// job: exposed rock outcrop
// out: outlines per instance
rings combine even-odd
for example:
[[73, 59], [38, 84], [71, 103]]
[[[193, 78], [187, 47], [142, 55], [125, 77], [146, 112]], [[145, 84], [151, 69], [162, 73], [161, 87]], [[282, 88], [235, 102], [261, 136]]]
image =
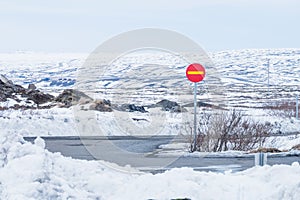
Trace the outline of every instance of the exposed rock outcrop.
[[55, 99], [56, 102], [59, 102], [63, 104], [63, 107], [67, 107], [68, 108], [74, 105], [79, 104], [85, 104], [90, 103], [94, 100], [93, 99], [84, 93], [80, 91], [73, 89], [66, 89], [57, 97]]
[[146, 111], [144, 106], [138, 106], [134, 104], [121, 104], [123, 105], [116, 106], [116, 105], [112, 107], [115, 109], [120, 111], [133, 112], [138, 112], [145, 113], [149, 111]]
[[27, 101], [32, 100], [35, 104], [39, 105], [49, 102], [51, 102], [54, 98], [55, 97], [49, 94], [46, 94], [36, 89], [35, 85], [31, 84], [29, 86], [27, 90], [23, 87], [19, 85], [13, 84], [13, 82], [7, 79], [4, 75], [0, 75], [0, 101], [4, 102], [8, 100], [8, 99], [12, 99], [18, 102], [21, 102], [21, 96], [23, 99], [27, 99]]
[[92, 102], [89, 108], [91, 110], [96, 110], [102, 112], [112, 112], [111, 104], [109, 100], [102, 99], [104, 100], [96, 100]]
[[46, 94], [42, 92], [41, 92], [38, 90], [34, 90], [28, 89], [30, 90], [26, 90], [25, 94], [22, 95], [22, 97], [27, 97], [28, 100], [31, 100], [38, 105], [50, 102], [52, 102], [54, 98], [55, 97], [49, 94]]
[[15, 85], [5, 77], [2, 75], [0, 75], [0, 101], [7, 101], [8, 97], [9, 98], [13, 99], [17, 101], [19, 100], [16, 95], [20, 94], [21, 95], [25, 93], [25, 89], [21, 86], [19, 85]]
[[28, 90], [32, 90], [32, 91], [37, 89], [37, 87], [33, 84], [29, 84], [28, 86]]
[[148, 107], [152, 108], [157, 107], [162, 107], [160, 108], [164, 111], [177, 112], [182, 112], [187, 111], [183, 108], [176, 102], [165, 99], [164, 99], [162, 100], [157, 103], [150, 106]]
[[[11, 81], [7, 79], [4, 75], [0, 75], [0, 102], [5, 102], [10, 99], [15, 100], [16, 104], [4, 107], [0, 107], [0, 110], [11, 109], [28, 109], [45, 108], [49, 108], [53, 107], [57, 105], [68, 108], [74, 105], [85, 105], [91, 110], [96, 110], [102, 112], [111, 112], [112, 110], [110, 101], [106, 100], [94, 100], [90, 97], [84, 93], [80, 91], [72, 89], [67, 89], [65, 90], [55, 98], [55, 97], [49, 94], [44, 93], [37, 89], [37, 87], [33, 84], [29, 84], [27, 88], [15, 84]], [[46, 103], [50, 103], [51, 104], [43, 105]]]
[[[197, 103], [197, 107], [205, 107], [214, 109], [223, 110], [227, 110], [225, 109], [220, 106], [213, 105], [211, 104], [198, 101]], [[193, 107], [194, 105], [194, 103], [191, 103], [183, 105], [183, 107]]]
[[64, 107], [68, 108], [75, 105], [86, 105], [89, 107], [83, 106], [86, 108], [84, 109], [92, 110], [96, 110], [102, 112], [112, 112], [111, 104], [109, 100], [104, 100], [106, 99], [101, 100], [97, 99], [98, 100], [94, 100], [90, 97], [84, 93], [80, 91], [73, 89], [65, 89], [57, 98], [56, 96], [55, 101], [61, 103], [62, 105], [62, 107]]
[[[157, 107], [164, 111], [175, 112], [183, 112], [188, 111], [183, 107], [189, 107], [194, 105], [192, 104], [187, 104], [181, 107], [177, 102], [164, 99], [155, 104], [150, 105], [146, 106], [139, 106], [132, 104], [112, 105], [110, 101], [105, 99], [101, 100], [95, 100], [83, 92], [73, 89], [66, 89], [60, 94], [56, 98], [49, 94], [41, 92], [34, 84], [29, 84], [27, 88], [18, 85], [7, 79], [4, 75], [0, 75], [0, 102], [5, 102], [9, 99], [13, 99], [13, 106], [12, 105], [0, 108], [1, 109], [27, 109], [46, 108], [50, 108], [56, 106], [68, 108], [75, 105], [82, 105], [82, 109], [91, 110], [96, 110], [102, 112], [112, 112], [113, 109], [120, 111], [129, 112], [139, 112], [144, 113], [148, 112], [145, 107], [151, 108], [155, 108]], [[198, 102], [197, 105], [203, 107], [220, 108], [206, 103]], [[15, 100], [16, 104], [14, 104]]]

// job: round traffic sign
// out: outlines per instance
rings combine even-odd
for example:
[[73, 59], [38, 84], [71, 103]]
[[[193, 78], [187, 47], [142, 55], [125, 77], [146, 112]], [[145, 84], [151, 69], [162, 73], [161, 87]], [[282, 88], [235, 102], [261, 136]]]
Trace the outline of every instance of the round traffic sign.
[[199, 82], [203, 80], [205, 76], [205, 69], [201, 64], [197, 63], [192, 63], [194, 64], [191, 64], [187, 67], [186, 72], [186, 77], [192, 82]]

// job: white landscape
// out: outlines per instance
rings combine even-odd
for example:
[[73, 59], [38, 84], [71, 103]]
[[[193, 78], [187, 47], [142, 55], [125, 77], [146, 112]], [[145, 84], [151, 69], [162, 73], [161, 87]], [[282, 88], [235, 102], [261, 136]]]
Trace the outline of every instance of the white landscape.
[[[280, 149], [282, 155], [298, 155], [292, 165], [256, 166], [245, 171], [235, 172], [229, 169], [224, 172], [212, 172], [196, 171], [191, 168], [175, 168], [156, 174], [144, 172], [129, 166], [120, 166], [100, 160], [94, 161], [81, 160], [65, 157], [59, 153], [52, 153], [45, 148], [45, 141], [40, 137], [47, 136], [80, 136], [77, 126], [78, 120], [74, 115], [75, 106], [64, 108], [57, 106], [46, 109], [39, 109], [37, 105], [19, 97], [19, 102], [13, 99], [0, 102], [0, 118], [0, 199], [138, 199], [167, 199], [186, 198], [195, 200], [204, 199], [300, 199], [300, 171], [299, 160], [300, 150], [293, 148], [300, 144], [300, 120], [295, 118], [295, 98], [300, 92], [300, 49], [251, 49], [247, 50], [214, 52], [209, 54], [222, 84], [222, 95], [220, 99], [204, 85], [215, 83], [204, 82], [199, 89], [208, 89], [198, 97], [200, 101], [227, 109], [238, 109], [255, 120], [264, 123], [270, 123], [273, 127], [272, 132], [273, 136], [267, 138], [263, 147]], [[59, 54], [24, 52], [7, 54], [0, 54], [0, 70], [3, 75], [14, 83], [27, 88], [28, 84], [33, 84], [41, 91], [56, 96], [64, 90], [76, 87], [77, 75], [88, 54]], [[146, 107], [149, 112], [145, 113], [133, 112], [124, 116], [121, 111], [105, 112], [94, 111], [96, 122], [93, 133], [97, 136], [99, 128], [104, 136], [114, 136], [139, 135], [139, 133], [128, 133], [120, 131], [117, 126], [134, 123], [138, 130], [146, 129], [151, 120], [167, 119], [164, 123], [160, 123], [156, 134], [167, 135], [175, 135], [182, 134], [181, 119], [192, 120], [192, 108], [187, 108], [187, 119], [180, 113], [163, 112], [157, 108]], [[173, 69], [178, 75], [178, 80], [184, 77], [186, 62], [175, 55], [146, 53], [126, 56], [115, 63], [116, 69], [109, 72], [112, 79], [106, 79], [93, 84], [97, 85], [95, 96], [113, 101], [122, 101], [109, 93], [106, 97], [106, 87], [118, 87], [118, 72], [131, 74], [133, 70], [140, 70], [149, 65], [168, 66], [164, 69]], [[135, 97], [128, 100], [138, 105], [148, 105], [164, 99], [176, 100], [180, 104], [192, 103], [192, 88], [187, 88], [187, 92], [181, 97], [181, 93], [174, 92], [177, 82], [170, 81], [168, 87], [173, 88], [171, 92], [166, 94], [150, 90], [143, 90], [144, 96], [138, 97], [142, 93], [137, 92]], [[176, 156], [180, 155], [195, 157], [211, 156], [240, 157], [252, 155], [250, 151], [227, 151], [208, 153], [198, 152], [188, 153], [189, 145], [188, 141], [184, 143], [172, 143], [160, 146], [161, 151], [159, 156]], [[38, 109], [14, 109], [15, 104], [26, 106], [28, 104]], [[37, 137], [33, 143], [27, 142], [22, 137]], [[288, 112], [277, 109], [288, 103]], [[138, 84], [147, 88], [150, 83], [146, 80]], [[267, 66], [270, 72], [269, 80], [270, 88], [267, 87]], [[116, 115], [124, 124], [115, 121]], [[205, 109], [201, 108], [200, 119]], [[133, 118], [144, 119], [135, 122]], [[212, 112], [211, 108], [206, 112]]]

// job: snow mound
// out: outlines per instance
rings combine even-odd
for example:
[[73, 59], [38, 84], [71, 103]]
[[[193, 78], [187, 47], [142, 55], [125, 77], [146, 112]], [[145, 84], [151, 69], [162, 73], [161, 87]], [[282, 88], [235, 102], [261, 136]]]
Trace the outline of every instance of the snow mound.
[[294, 163], [290, 166], [284, 165], [279, 165], [259, 167], [255, 167], [245, 171], [236, 173], [228, 172], [223, 173], [201, 172], [197, 172], [192, 169], [188, 168], [173, 169], [164, 173], [155, 175], [146, 173], [141, 173], [129, 167], [125, 169], [102, 161], [91, 161], [77, 160], [65, 157], [57, 153], [51, 153], [44, 149], [44, 143], [40, 137], [33, 144], [24, 141], [22, 137], [13, 132], [5, 133], [1, 132], [0, 137], [0, 199], [109, 199], [113, 200], [128, 199], [169, 199], [173, 198], [212, 199], [300, 199], [300, 168], [299, 163]]

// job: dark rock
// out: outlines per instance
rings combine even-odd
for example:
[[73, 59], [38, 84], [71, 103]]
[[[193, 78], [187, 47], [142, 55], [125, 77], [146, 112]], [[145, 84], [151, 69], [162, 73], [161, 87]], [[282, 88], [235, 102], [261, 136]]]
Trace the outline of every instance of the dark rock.
[[78, 103], [85, 104], [91, 102], [92, 102], [93, 99], [84, 93], [80, 91], [72, 89], [67, 89], [63, 91], [59, 96], [55, 98], [55, 101], [64, 104], [64, 107], [70, 107], [73, 105], [80, 104]]
[[177, 112], [181, 112], [186, 111], [176, 102], [168, 100], [164, 99], [155, 104], [150, 107], [161, 107], [163, 111]]
[[110, 106], [111, 106], [111, 104], [110, 100], [103, 99], [104, 104], [106, 104]]
[[28, 90], [36, 90], [38, 88], [33, 84], [29, 84], [28, 86]]
[[[5, 101], [9, 98], [16, 100], [17, 102], [21, 102], [21, 100], [16, 96], [19, 95], [23, 97], [23, 98], [27, 98], [26, 102], [27, 101], [31, 100], [38, 105], [41, 104], [47, 103], [52, 101], [54, 97], [51, 95], [43, 93], [38, 90], [36, 90], [36, 87], [32, 84], [29, 85], [28, 89], [26, 89], [19, 85], [13, 84], [13, 82], [7, 79], [4, 75], [0, 75], [0, 101]], [[17, 104], [14, 108], [19, 108]]]
[[[213, 105], [207, 103], [201, 102], [198, 101], [197, 103], [197, 107], [212, 107]], [[193, 107], [194, 105], [194, 103], [188, 103], [190, 104], [186, 104], [183, 106], [188, 107]]]
[[150, 122], [146, 119], [142, 118], [132, 118], [132, 120], [137, 121], [145, 121]]
[[15, 96], [19, 94], [24, 94], [26, 90], [22, 86], [18, 85], [15, 85], [10, 81], [2, 75], [0, 75], [0, 101], [5, 101], [9, 98], [13, 99], [17, 101], [18, 101], [18, 98]]
[[143, 106], [137, 106], [133, 104], [129, 104], [128, 107], [129, 112], [135, 112], [135, 111], [144, 113], [147, 112]]
[[0, 74], [0, 81], [5, 84], [9, 85], [13, 84], [13, 82], [7, 79], [4, 75]]
[[114, 106], [115, 109], [120, 111], [131, 112], [139, 112], [144, 113], [149, 112], [145, 110], [144, 106], [138, 106], [134, 104], [123, 104], [119, 106]]
[[[216, 109], [222, 110], [226, 110], [226, 109], [220, 106], [213, 105], [211, 104], [198, 101], [197, 103], [197, 107], [204, 107]], [[183, 105], [183, 107], [193, 107], [194, 105], [194, 103], [191, 103]]]
[[109, 100], [102, 99], [104, 100], [96, 100], [90, 105], [89, 109], [92, 110], [96, 110], [102, 112], [112, 112], [111, 104]]
[[31, 100], [38, 105], [50, 102], [53, 100], [54, 100], [54, 96], [51, 96], [53, 95], [43, 93], [38, 90], [30, 90], [26, 92], [26, 95], [28, 100]]

